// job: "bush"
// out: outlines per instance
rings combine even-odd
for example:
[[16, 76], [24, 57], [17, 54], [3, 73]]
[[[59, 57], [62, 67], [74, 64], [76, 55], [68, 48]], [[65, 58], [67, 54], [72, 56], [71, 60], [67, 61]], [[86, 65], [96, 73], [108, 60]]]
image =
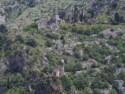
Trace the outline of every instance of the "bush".
[[115, 89], [112, 89], [109, 94], [118, 94]]
[[109, 88], [109, 86], [108, 82], [96, 81], [94, 81], [93, 83], [92, 81], [91, 88], [95, 88], [102, 89]]
[[52, 47], [54, 43], [53, 44], [52, 40], [47, 40], [46, 45], [48, 47]]
[[125, 82], [125, 72], [121, 72], [119, 75], [120, 79], [124, 80]]
[[105, 37], [103, 33], [99, 33], [98, 36], [100, 38], [104, 38]]
[[3, 32], [1, 33], [6, 32], [8, 31], [5, 25], [1, 24], [0, 27], [0, 32]]
[[26, 88], [22, 87], [16, 87], [14, 88], [13, 88], [7, 91], [5, 94], [27, 94]]
[[83, 49], [85, 45], [84, 44], [80, 45], [76, 45], [73, 50], [74, 52], [74, 56], [79, 59], [82, 58], [83, 55], [82, 54], [84, 53], [79, 51]]
[[120, 38], [112, 38], [108, 41], [109, 45], [116, 46], [116, 47], [120, 45], [121, 44], [123, 40]]
[[16, 41], [20, 41], [18, 42], [24, 43], [24, 40], [22, 36], [21, 35], [17, 35], [16, 38], [15, 42]]
[[119, 32], [116, 34], [120, 37], [121, 37], [125, 34], [123, 32]]
[[111, 26], [109, 25], [102, 25], [98, 24], [90, 25], [86, 25], [82, 26], [84, 25], [75, 24], [71, 25], [73, 24], [69, 24], [65, 23], [66, 24], [62, 24], [61, 28], [62, 26], [62, 29], [70, 31], [75, 33], [87, 35], [96, 34], [100, 32], [105, 29], [109, 28]]
[[65, 65], [65, 71], [68, 72], [74, 72], [79, 71], [83, 69], [82, 64], [78, 62], [72, 62], [74, 63], [69, 63]]
[[65, 90], [69, 91], [72, 85], [72, 81], [69, 77], [65, 76], [61, 77], [60, 79], [62, 82], [63, 86]]
[[112, 54], [111, 50], [107, 47], [104, 45], [105, 46], [93, 45], [89, 45], [91, 46], [86, 46], [84, 49], [84, 55], [88, 56], [90, 58], [94, 59], [99, 62], [103, 63], [107, 62], [105, 60], [105, 57], [111, 54]]
[[84, 76], [78, 76], [80, 77], [76, 77], [75, 81], [74, 79], [74, 84], [77, 89], [81, 90], [86, 89], [84, 88], [89, 86], [89, 84], [88, 80], [83, 77]]
[[22, 30], [27, 31], [35, 31], [38, 27], [39, 26], [35, 23], [33, 23]]
[[99, 89], [94, 89], [93, 92], [93, 94], [102, 94], [101, 90]]
[[36, 47], [37, 46], [37, 42], [33, 39], [31, 38], [27, 40], [26, 43], [28, 45], [32, 47]]
[[83, 92], [86, 94], [93, 94], [93, 92], [91, 88], [87, 87], [86, 86]]
[[111, 7], [112, 5], [112, 9], [116, 9], [118, 5], [117, 3], [112, 3]]
[[48, 53], [46, 56], [48, 59], [51, 65], [53, 65], [60, 64], [58, 63], [60, 58], [59, 57], [59, 56], [53, 53]]
[[45, 34], [47, 35], [45, 36], [51, 39], [55, 39], [56, 40], [60, 38], [58, 34], [51, 33], [47, 33], [49, 34]]

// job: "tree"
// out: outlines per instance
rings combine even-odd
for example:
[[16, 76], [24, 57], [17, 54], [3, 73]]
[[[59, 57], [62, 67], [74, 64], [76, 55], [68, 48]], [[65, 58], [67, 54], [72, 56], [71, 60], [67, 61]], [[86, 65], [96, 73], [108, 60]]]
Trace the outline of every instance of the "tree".
[[80, 21], [82, 22], [84, 18], [83, 14], [81, 12], [80, 17]]
[[119, 75], [120, 79], [124, 80], [125, 82], [125, 72], [121, 72]]
[[87, 87], [84, 89], [84, 93], [87, 94], [93, 94], [93, 92], [91, 88]]
[[88, 12], [91, 16], [92, 19], [95, 15], [94, 12], [94, 10], [93, 9], [89, 9]]
[[79, 20], [79, 11], [77, 7], [73, 7], [75, 8], [73, 18], [73, 22], [78, 22]]
[[7, 88], [10, 88], [10, 79], [8, 77], [7, 82]]
[[102, 94], [101, 90], [96, 88], [93, 90], [93, 94]]
[[116, 9], [118, 5], [117, 3], [112, 3], [111, 7], [112, 5], [112, 9]]
[[68, 91], [68, 89], [69, 91], [72, 85], [72, 82], [70, 78], [66, 76], [64, 76], [60, 78], [63, 84], [64, 89]]
[[114, 19], [116, 23], [119, 23], [120, 19], [120, 16], [118, 12], [117, 11], [114, 15]]
[[74, 81], [74, 85], [75, 85], [77, 89], [81, 90], [86, 89], [84, 88], [89, 86], [89, 84], [88, 80], [83, 78], [83, 76], [79, 76], [81, 77], [77, 77]]
[[37, 42], [34, 40], [36, 39], [30, 38], [26, 41], [26, 44], [32, 47], [36, 47], [37, 46]]
[[124, 17], [119, 15], [119, 13], [117, 11], [114, 15], [114, 19], [116, 24], [119, 24], [120, 22], [124, 22]]
[[2, 24], [0, 26], [0, 32], [6, 32], [7, 30], [6, 26]]

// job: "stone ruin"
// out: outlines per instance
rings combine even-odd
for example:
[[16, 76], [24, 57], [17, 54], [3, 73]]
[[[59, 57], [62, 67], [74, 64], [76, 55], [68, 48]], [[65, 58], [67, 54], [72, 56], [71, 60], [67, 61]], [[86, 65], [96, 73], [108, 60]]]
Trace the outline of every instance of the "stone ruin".
[[65, 75], [64, 63], [65, 63], [63, 59], [60, 61], [60, 66], [61, 64], [60, 68], [57, 68], [53, 70], [52, 75], [55, 77], [60, 77]]

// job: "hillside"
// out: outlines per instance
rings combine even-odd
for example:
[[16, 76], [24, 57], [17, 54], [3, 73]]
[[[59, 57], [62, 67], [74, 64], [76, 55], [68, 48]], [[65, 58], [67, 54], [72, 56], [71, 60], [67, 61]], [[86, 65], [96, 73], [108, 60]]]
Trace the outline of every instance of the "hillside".
[[71, 4], [75, 3], [75, 1], [73, 0], [68, 0], [70, 1], [65, 0], [61, 1], [63, 0], [51, 0], [51, 3], [50, 0], [2, 0], [2, 2], [0, 6], [1, 8], [1, 12], [0, 12], [1, 14], [6, 16], [8, 20], [8, 23], [12, 24], [13, 23], [12, 27], [13, 26], [23, 25], [24, 23], [28, 25], [29, 24], [30, 24], [35, 21], [34, 20], [47, 18], [47, 16], [50, 16], [54, 14], [54, 13], [58, 8], [62, 10], [63, 9], [64, 9]]
[[[75, 16], [76, 20], [75, 18], [76, 21], [81, 20], [86, 23], [111, 23], [116, 24], [113, 17], [114, 17], [115, 13], [118, 13], [120, 17], [121, 22], [124, 22], [124, 7], [125, 1], [123, 0], [85, 0], [80, 1], [78, 0], [51, 0], [51, 2], [48, 0], [3, 0], [1, 1], [0, 10], [0, 14], [6, 17], [6, 20], [9, 27], [14, 28], [22, 28], [38, 20], [45, 19], [46, 19], [49, 17], [50, 17], [56, 13], [57, 14], [59, 14], [59, 16], [65, 18], [66, 21], [69, 14], [70, 17]], [[75, 12], [73, 14], [71, 11], [71, 10]], [[74, 7], [76, 9], [73, 9], [73, 5]], [[75, 13], [76, 11], [76, 15]], [[79, 17], [81, 18], [78, 18]], [[71, 20], [70, 21], [71, 23]]]
[[125, 26], [125, 19], [124, 0], [50, 0], [1, 0], [0, 9], [0, 69], [0, 94], [125, 94], [125, 85], [124, 87], [125, 79]]

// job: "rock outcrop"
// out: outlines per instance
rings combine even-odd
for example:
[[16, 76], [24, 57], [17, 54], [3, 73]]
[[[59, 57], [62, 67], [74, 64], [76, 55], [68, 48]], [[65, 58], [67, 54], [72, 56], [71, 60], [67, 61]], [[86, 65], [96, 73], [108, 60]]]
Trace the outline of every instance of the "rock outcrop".
[[55, 25], [57, 25], [57, 24], [60, 20], [59, 15], [53, 15], [53, 16], [48, 18], [48, 19], [43, 20], [39, 20], [36, 22], [38, 26], [39, 30], [41, 28], [45, 28], [50, 27], [48, 28], [55, 29], [56, 29], [56, 27], [54, 28]]
[[0, 24], [5, 24], [6, 22], [6, 17], [5, 16], [1, 16], [0, 14]]
[[115, 80], [115, 86], [119, 92], [119, 94], [125, 94], [125, 92], [124, 81], [122, 80]]

